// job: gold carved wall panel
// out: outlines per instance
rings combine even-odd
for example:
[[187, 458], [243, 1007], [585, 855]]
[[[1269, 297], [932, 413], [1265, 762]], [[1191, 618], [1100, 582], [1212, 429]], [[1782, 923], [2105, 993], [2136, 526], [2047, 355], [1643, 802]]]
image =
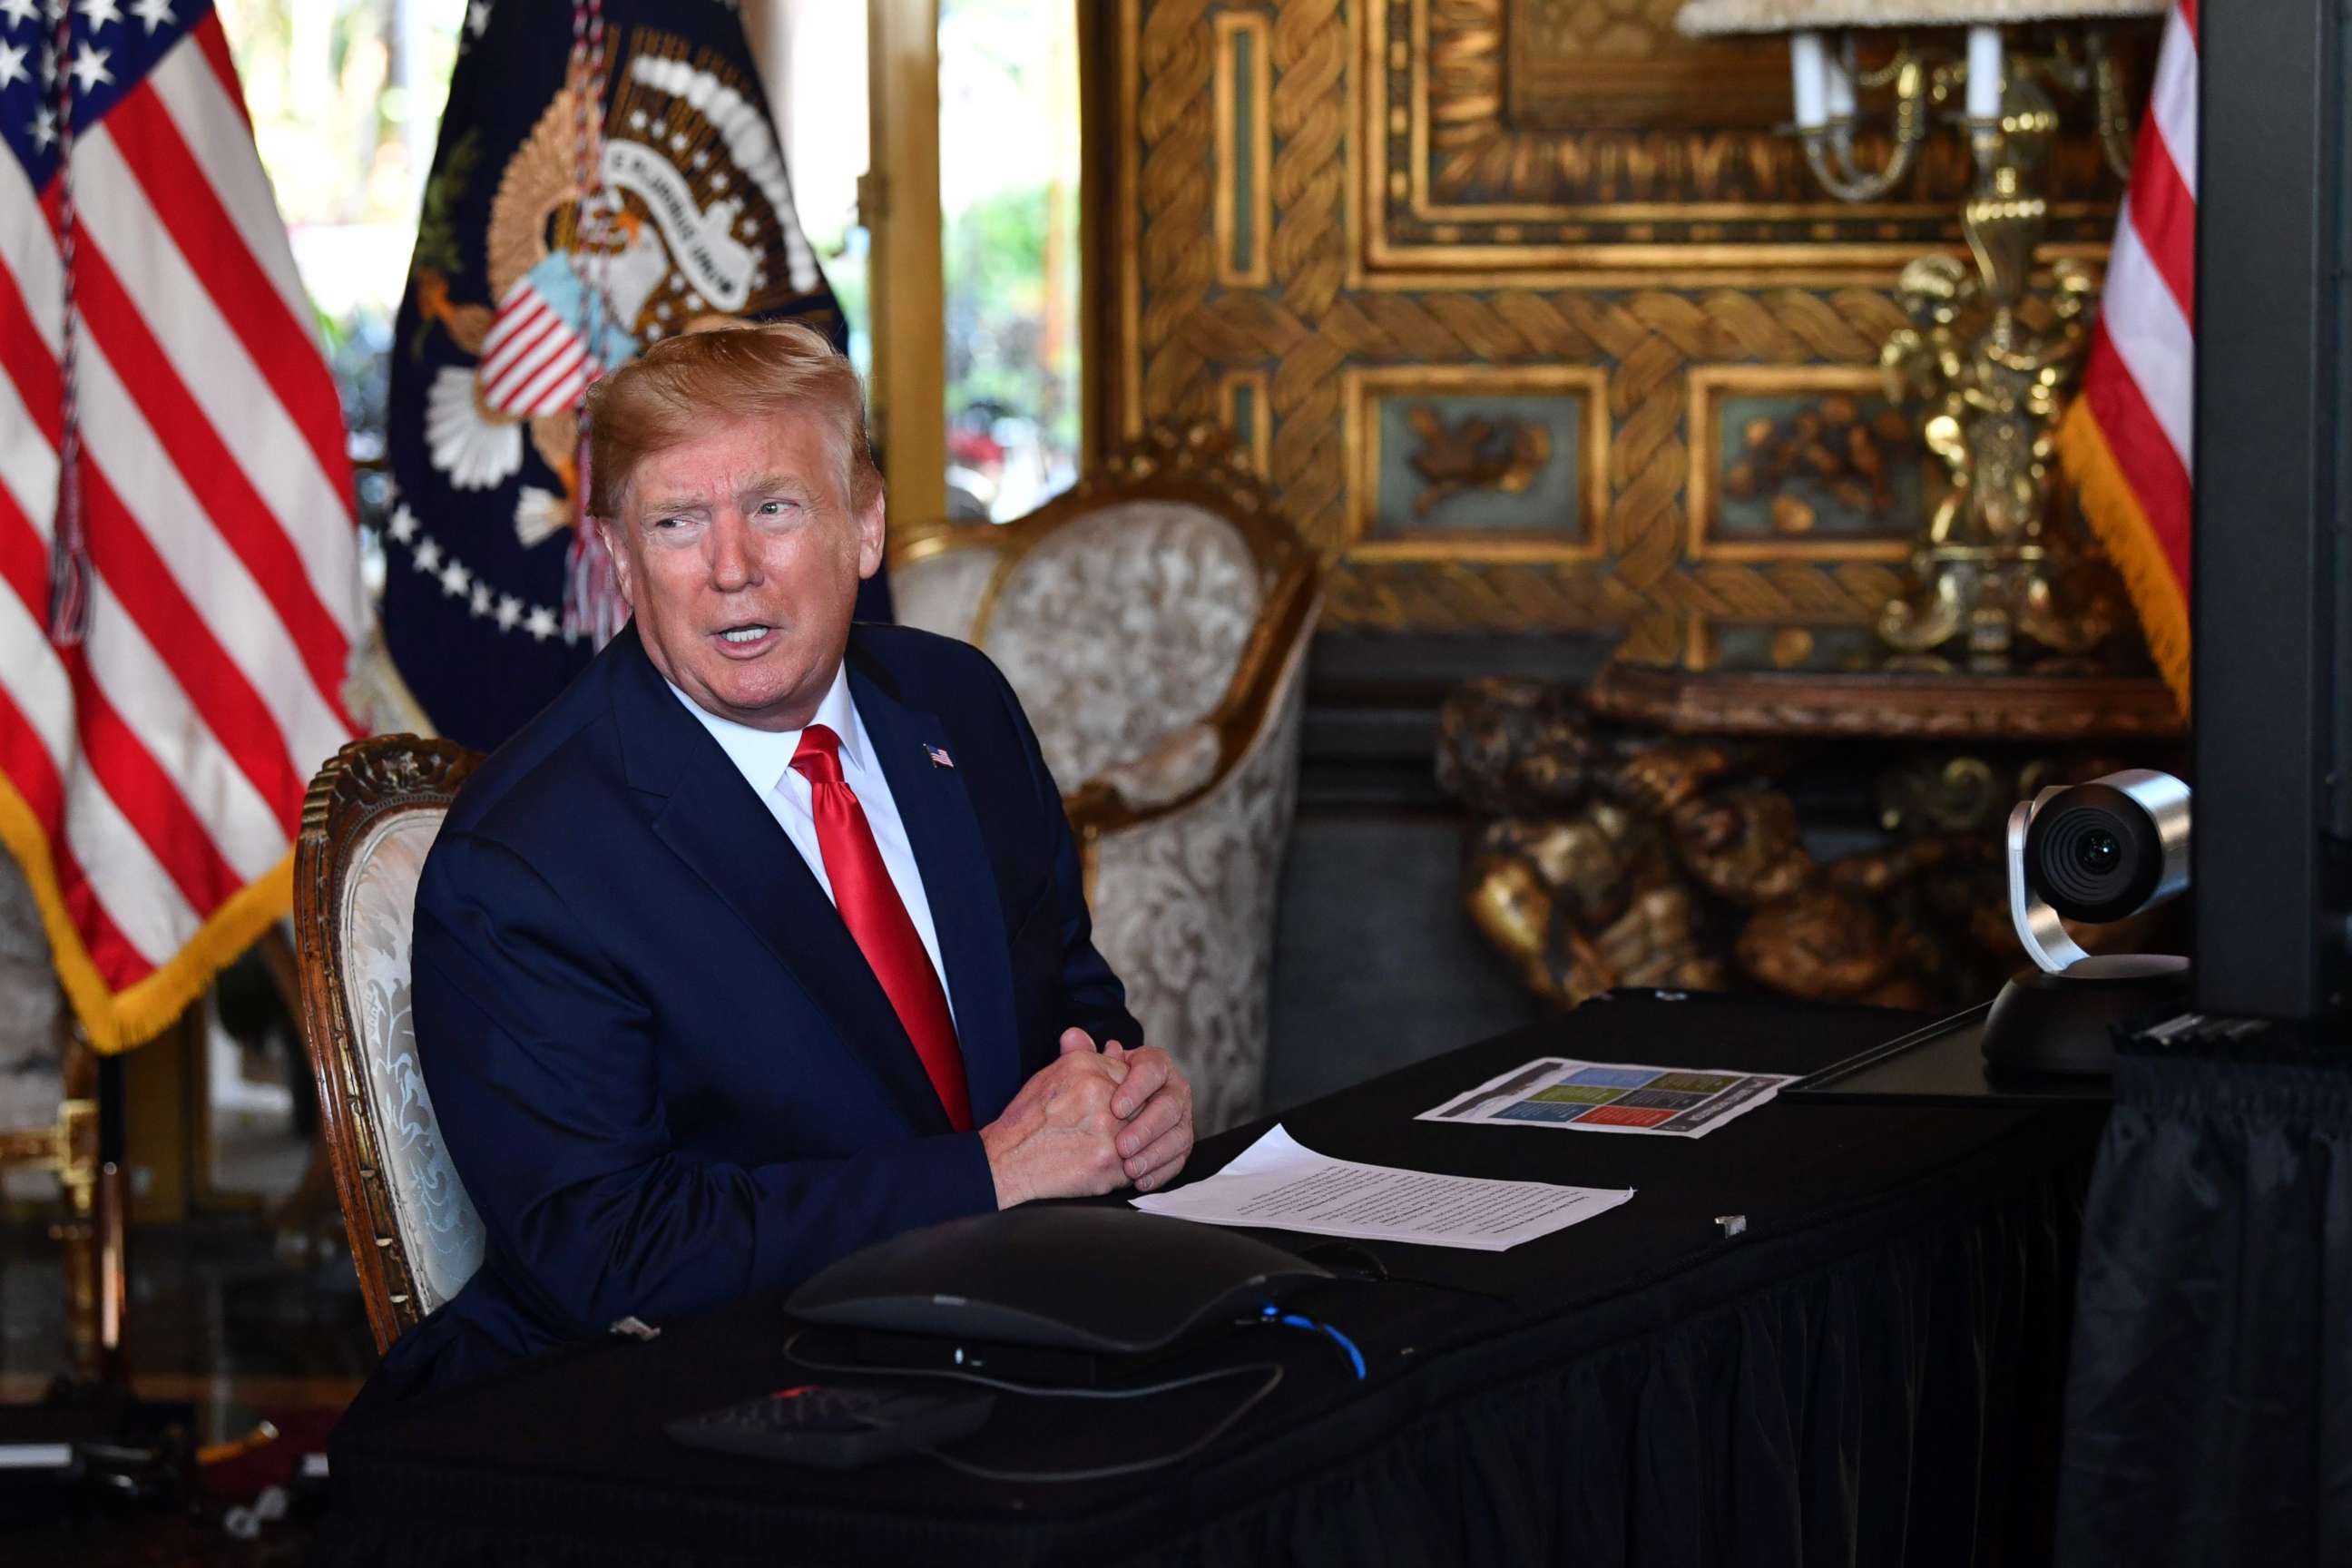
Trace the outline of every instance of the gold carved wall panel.
[[[1638, 637], [1679, 637], [1692, 616], [1864, 621], [1893, 594], [1927, 481], [1873, 390], [1878, 346], [1904, 319], [1890, 289], [1902, 263], [1927, 247], [1958, 245], [1957, 211], [1969, 172], [1957, 137], [1925, 159], [1903, 199], [1850, 207], [1822, 194], [1776, 121], [1788, 112], [1785, 45], [1681, 39], [1671, 0], [1119, 0], [1106, 69], [1115, 109], [1105, 355], [1113, 426], [1132, 434], [1152, 418], [1219, 418], [1233, 426], [1330, 566], [1328, 620], [1391, 629], [1630, 630]], [[2118, 195], [2087, 139], [2062, 145], [2052, 181], [2058, 250], [2100, 253]]]

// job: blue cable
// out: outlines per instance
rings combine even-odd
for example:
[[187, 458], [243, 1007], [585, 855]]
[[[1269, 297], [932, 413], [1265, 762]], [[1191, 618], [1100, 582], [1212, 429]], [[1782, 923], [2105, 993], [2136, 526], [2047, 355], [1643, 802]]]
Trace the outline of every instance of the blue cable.
[[1331, 1325], [1295, 1313], [1282, 1313], [1275, 1304], [1267, 1303], [1262, 1309], [1262, 1320], [1320, 1333], [1333, 1341], [1347, 1355], [1356, 1376], [1360, 1382], [1367, 1379], [1366, 1363], [1362, 1353], [1349, 1339]]

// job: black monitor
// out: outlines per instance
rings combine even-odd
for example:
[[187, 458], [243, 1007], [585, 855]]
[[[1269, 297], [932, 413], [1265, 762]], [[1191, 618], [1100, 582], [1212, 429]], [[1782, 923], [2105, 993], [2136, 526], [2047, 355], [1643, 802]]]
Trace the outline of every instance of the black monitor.
[[2202, 6], [2199, 133], [2193, 638], [2195, 985], [2199, 1010], [2222, 1016], [2314, 1020], [2343, 1012], [2347, 849], [2352, 831], [2352, 550], [2347, 550], [2346, 477], [2352, 472], [2352, 343], [2347, 142], [2347, 26], [2331, 0], [2225, 0]]

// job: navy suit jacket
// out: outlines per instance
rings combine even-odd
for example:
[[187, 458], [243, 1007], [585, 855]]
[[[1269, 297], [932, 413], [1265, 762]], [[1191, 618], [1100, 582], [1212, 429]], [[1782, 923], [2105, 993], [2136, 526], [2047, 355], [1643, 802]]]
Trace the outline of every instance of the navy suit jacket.
[[[952, 1131], [910, 1040], [834, 907], [761, 800], [654, 668], [630, 625], [558, 699], [472, 774], [433, 847], [418, 889], [414, 950], [414, 1017], [421, 1063], [448, 1152], [488, 1230], [485, 1265], [460, 1293], [392, 1347], [384, 1370], [402, 1391], [446, 1384], [634, 1315], [655, 1321], [796, 1282], [843, 1255], [905, 1229], [995, 1207], [993, 1184], [977, 1133]], [[978, 1126], [997, 1117], [1024, 1080], [1053, 1059], [1065, 1027], [1140, 1046], [1119, 982], [1093, 946], [1077, 854], [1056, 789], [1013, 690], [978, 649], [908, 628], [857, 625], [846, 652], [851, 693], [908, 830], [936, 927]]]

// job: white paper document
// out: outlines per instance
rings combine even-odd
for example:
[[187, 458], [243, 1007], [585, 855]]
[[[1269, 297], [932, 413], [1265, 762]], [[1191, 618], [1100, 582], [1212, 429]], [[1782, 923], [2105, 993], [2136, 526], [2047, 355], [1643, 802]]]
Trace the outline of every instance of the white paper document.
[[1698, 1138], [1771, 1100], [1791, 1076], [1539, 1058], [1418, 1116], [1420, 1121], [1563, 1128], [1579, 1131]]
[[1206, 1223], [1499, 1252], [1591, 1218], [1633, 1198], [1633, 1189], [1601, 1189], [1457, 1176], [1371, 1165], [1328, 1158], [1302, 1147], [1278, 1124], [1216, 1174], [1176, 1191], [1135, 1197], [1133, 1205], [1150, 1213]]

